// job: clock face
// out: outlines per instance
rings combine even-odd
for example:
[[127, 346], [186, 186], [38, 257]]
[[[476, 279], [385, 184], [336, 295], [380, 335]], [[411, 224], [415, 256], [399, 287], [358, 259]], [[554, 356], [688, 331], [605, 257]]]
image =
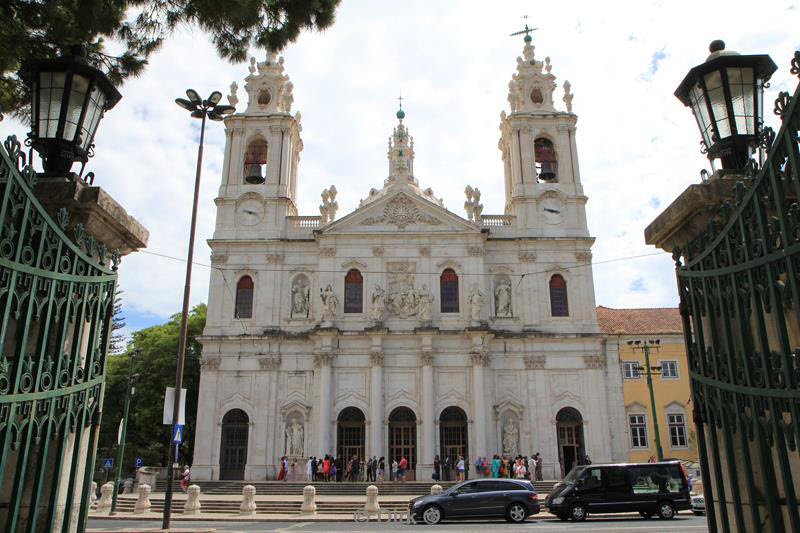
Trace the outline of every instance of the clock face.
[[261, 201], [253, 198], [249, 198], [240, 202], [237, 208], [236, 214], [238, 223], [245, 226], [252, 226], [259, 223], [264, 218], [265, 208]]
[[549, 224], [559, 224], [564, 220], [566, 207], [564, 203], [556, 196], [549, 196], [540, 202], [539, 207], [545, 222]]

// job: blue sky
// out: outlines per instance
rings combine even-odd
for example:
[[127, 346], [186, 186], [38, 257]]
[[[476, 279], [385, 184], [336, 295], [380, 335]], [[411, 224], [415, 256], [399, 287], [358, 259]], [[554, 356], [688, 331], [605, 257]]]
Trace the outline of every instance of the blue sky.
[[[559, 88], [565, 79], [572, 83], [573, 111], [579, 116], [577, 142], [590, 231], [597, 239], [593, 248], [596, 303], [613, 307], [652, 307], [676, 305], [673, 263], [668, 254], [621, 261], [603, 261], [655, 253], [643, 240], [643, 228], [709, 165], [699, 151], [699, 134], [691, 114], [672, 94], [688, 69], [706, 59], [710, 40], [724, 38], [728, 49], [744, 53], [769, 53], [779, 66], [767, 96], [767, 122], [775, 125], [770, 104], [780, 90], [793, 90], [797, 80], [788, 73], [790, 56], [800, 47], [798, 3], [766, 0], [755, 5], [752, 1], [532, 2], [527, 1], [483, 2], [420, 0], [389, 2], [343, 0], [334, 26], [324, 33], [306, 33], [284, 51], [286, 71], [294, 85], [294, 109], [303, 113], [303, 149], [299, 170], [299, 214], [317, 215], [321, 191], [334, 183], [339, 191], [339, 218], [352, 211], [372, 187], [380, 187], [386, 174], [386, 140], [394, 126], [398, 92], [402, 91], [407, 124], [415, 140], [415, 174], [423, 187], [432, 186], [450, 210], [463, 215], [463, 188], [468, 184], [483, 190], [484, 214], [503, 213], [502, 162], [497, 146], [500, 111], [507, 110], [507, 87], [523, 45], [521, 37], [508, 37], [526, 22], [540, 28], [533, 34], [537, 58], [550, 57]], [[100, 184], [152, 232], [148, 252], [183, 258], [186, 252], [199, 124], [173, 103], [190, 86], [205, 96], [215, 89], [227, 94], [232, 80], [243, 86], [247, 63], [232, 65], [219, 59], [203, 31], [184, 27], [153, 58], [145, 74], [120, 88], [124, 99], [107, 114], [96, 135], [96, 155], [87, 166]], [[129, 331], [164, 321], [181, 307], [184, 263], [142, 251], [125, 258], [119, 270]], [[207, 265], [215, 212], [213, 201], [220, 183], [224, 139], [222, 124], [211, 123], [207, 131], [195, 261]], [[191, 303], [207, 302], [208, 267], [195, 267]], [[2, 123], [2, 133], [24, 137], [25, 129], [8, 118]], [[261, 62], [265, 53], [252, 51]]]

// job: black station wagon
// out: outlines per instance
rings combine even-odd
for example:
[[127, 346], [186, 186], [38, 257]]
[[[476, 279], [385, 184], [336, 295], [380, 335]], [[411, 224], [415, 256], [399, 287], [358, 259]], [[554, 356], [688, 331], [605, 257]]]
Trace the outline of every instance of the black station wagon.
[[537, 494], [532, 484], [525, 480], [488, 478], [464, 481], [437, 495], [422, 496], [409, 501], [409, 515], [416, 521], [423, 521], [428, 524], [436, 524], [443, 520], [467, 518], [490, 518], [503, 517], [510, 522], [521, 523], [530, 515], [539, 513], [540, 507]]

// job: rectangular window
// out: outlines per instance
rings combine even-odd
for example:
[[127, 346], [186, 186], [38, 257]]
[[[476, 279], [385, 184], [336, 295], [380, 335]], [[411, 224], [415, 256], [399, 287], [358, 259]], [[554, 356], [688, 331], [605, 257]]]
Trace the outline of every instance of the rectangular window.
[[686, 430], [685, 419], [683, 414], [668, 414], [668, 422], [670, 435], [671, 445], [673, 448], [678, 447], [687, 447]]
[[678, 379], [678, 366], [677, 361], [661, 361], [661, 373], [662, 379]]
[[629, 415], [629, 422], [631, 438], [631, 447], [636, 448], [648, 448], [645, 417], [644, 415]]
[[640, 379], [639, 362], [634, 361], [632, 362], [623, 362], [623, 377], [626, 379]]

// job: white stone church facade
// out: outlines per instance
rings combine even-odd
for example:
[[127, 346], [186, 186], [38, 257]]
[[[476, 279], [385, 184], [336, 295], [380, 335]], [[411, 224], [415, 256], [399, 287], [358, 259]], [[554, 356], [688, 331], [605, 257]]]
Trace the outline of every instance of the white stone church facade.
[[[554, 478], [587, 455], [596, 461], [624, 460], [627, 450], [619, 362], [606, 349], [596, 320], [589, 235], [575, 139], [577, 117], [572, 111], [569, 83], [564, 83], [565, 112], [554, 108], [555, 77], [548, 58], [537, 61], [529, 38], [509, 86], [510, 113], [501, 113], [499, 148], [502, 154], [506, 209], [503, 215], [483, 215], [479, 191], [467, 186], [466, 216], [447, 210], [431, 189], [419, 184], [414, 169], [414, 144], [400, 112], [388, 145], [389, 172], [381, 187], [370, 190], [355, 211], [336, 219], [336, 188], [325, 190], [319, 216], [297, 216], [298, 157], [302, 149], [300, 113], [291, 114], [292, 88], [281, 59], [251, 60], [246, 109], [225, 119], [226, 148], [212, 248], [208, 319], [205, 328], [193, 470], [194, 479], [274, 479], [282, 455], [298, 458], [323, 455], [407, 457], [418, 479], [430, 479], [434, 455], [468, 457], [542, 453], [545, 478]], [[238, 102], [235, 83], [229, 100]]]

